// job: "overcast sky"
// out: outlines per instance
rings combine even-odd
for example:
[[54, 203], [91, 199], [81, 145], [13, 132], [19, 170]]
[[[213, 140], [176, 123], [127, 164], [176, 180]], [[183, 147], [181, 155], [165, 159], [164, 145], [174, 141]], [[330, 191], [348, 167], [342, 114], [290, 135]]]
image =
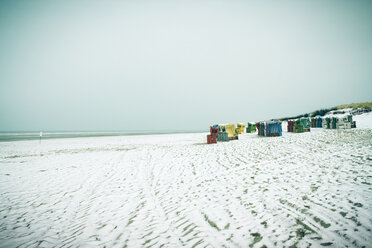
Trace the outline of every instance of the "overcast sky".
[[210, 124], [254, 121], [299, 114], [340, 104], [372, 100], [372, 1], [324, 1], [137, 1], [9, 1], [0, 1], [0, 131], [105, 130], [178, 130], [207, 129]]

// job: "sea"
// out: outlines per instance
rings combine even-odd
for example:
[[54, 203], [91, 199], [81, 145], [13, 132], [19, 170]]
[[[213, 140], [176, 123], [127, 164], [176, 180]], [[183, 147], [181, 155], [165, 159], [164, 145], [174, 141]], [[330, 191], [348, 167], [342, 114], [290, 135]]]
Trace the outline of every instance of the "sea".
[[189, 133], [198, 133], [207, 132], [204, 130], [172, 130], [150, 131], [149, 130], [143, 131], [135, 130], [137, 131], [75, 131], [62, 131], [42, 132], [42, 135], [40, 137], [40, 132], [0, 132], [0, 142], [18, 141], [27, 140], [42, 140], [47, 139], [68, 138], [94, 137], [111, 136], [122, 136], [143, 135], [166, 134]]

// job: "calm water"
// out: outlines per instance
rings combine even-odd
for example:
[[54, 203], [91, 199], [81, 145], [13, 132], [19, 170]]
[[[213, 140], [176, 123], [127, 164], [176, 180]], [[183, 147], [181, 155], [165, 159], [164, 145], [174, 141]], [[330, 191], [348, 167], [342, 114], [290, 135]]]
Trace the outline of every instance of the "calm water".
[[[185, 131], [171, 131], [130, 131], [108, 132], [43, 132], [42, 139], [68, 138], [89, 137], [113, 136], [119, 136], [140, 135], [162, 134], [183, 133], [191, 133], [204, 132], [200, 130], [189, 131], [191, 130]], [[40, 139], [40, 132], [0, 132], [0, 142], [12, 141], [29, 140], [35, 140]]]

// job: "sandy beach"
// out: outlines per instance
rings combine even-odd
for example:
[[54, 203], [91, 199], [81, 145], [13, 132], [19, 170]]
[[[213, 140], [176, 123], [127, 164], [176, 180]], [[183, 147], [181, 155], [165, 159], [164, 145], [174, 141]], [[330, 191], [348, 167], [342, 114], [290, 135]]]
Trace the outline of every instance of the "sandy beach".
[[1, 142], [0, 150], [0, 247], [224, 247], [281, 247], [294, 245], [298, 247], [318, 246], [349, 247], [370, 247], [372, 223], [372, 180], [372, 134], [370, 113], [355, 118], [363, 127], [350, 130], [334, 130], [312, 129], [310, 133], [297, 134], [284, 132], [283, 137], [263, 138], [253, 134], [240, 135], [239, 140], [206, 146], [205, 134], [182, 134], [56, 139], [45, 140], [40, 144], [36, 141]]
[[0, 3], [0, 248], [180, 248], [274, 248], [343, 247], [372, 248], [372, 1], [303, 1], [299, 0], [277, 1], [85, 1], [5, 0]]

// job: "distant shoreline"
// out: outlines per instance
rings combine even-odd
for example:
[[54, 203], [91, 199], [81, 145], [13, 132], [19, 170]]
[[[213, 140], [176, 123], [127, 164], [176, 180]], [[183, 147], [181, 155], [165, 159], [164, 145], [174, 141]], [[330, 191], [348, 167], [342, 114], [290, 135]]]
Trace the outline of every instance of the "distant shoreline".
[[[89, 131], [82, 132], [76, 131], [70, 131], [62, 132], [64, 131], [48, 132], [43, 132], [42, 136], [42, 140], [48, 139], [69, 138], [99, 137], [120, 136], [150, 135], [163, 134], [171, 134], [194, 133], [200, 133], [207, 132], [207, 130], [203, 131], [199, 130], [187, 130], [179, 131], [171, 130], [165, 131], [115, 131], [109, 132], [99, 131], [95, 132]], [[0, 142], [22, 141], [29, 140], [36, 140], [40, 139], [40, 132], [10, 132], [0, 131]]]

